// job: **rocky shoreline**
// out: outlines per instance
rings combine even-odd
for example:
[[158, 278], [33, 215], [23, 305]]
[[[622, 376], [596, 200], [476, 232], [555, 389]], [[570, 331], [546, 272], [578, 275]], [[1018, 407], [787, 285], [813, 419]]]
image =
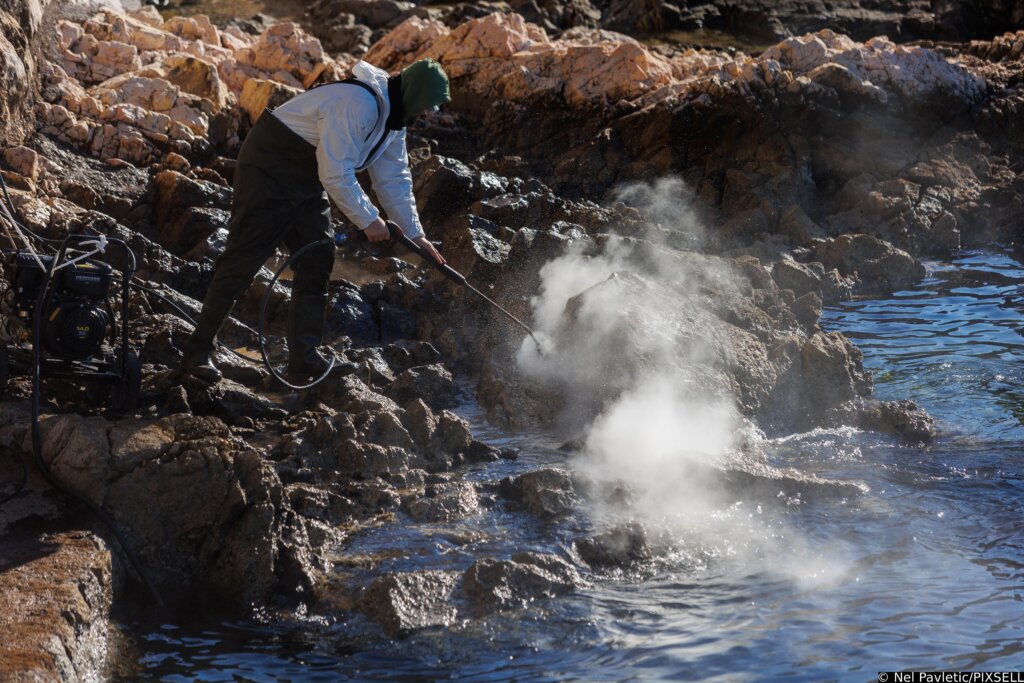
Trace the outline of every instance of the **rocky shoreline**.
[[[309, 20], [325, 43], [291, 23], [236, 22], [220, 28], [201, 16], [164, 18], [152, 8], [127, 12], [117, 3], [14, 0], [0, 6], [0, 135], [4, 176], [24, 224], [50, 239], [87, 228], [123, 238], [136, 251], [140, 277], [194, 315], [226, 235], [234, 155], [261, 110], [317, 83], [342, 77], [358, 55], [391, 71], [423, 56], [438, 59], [452, 76], [452, 106], [410, 130], [410, 155], [423, 222], [456, 268], [543, 333], [552, 346], [539, 356], [505, 322], [406, 255], [349, 254], [331, 290], [327, 342], [357, 369], [298, 396], [277, 391], [265, 370], [221, 353], [226, 379], [213, 386], [181, 376], [176, 368], [189, 327], [161, 299], [135, 292], [130, 303], [145, 376], [141, 406], [134, 416], [100, 413], [72, 386], [55, 387], [45, 408], [43, 455], [56, 474], [110, 513], [166, 599], [177, 606], [200, 598], [227, 611], [304, 603], [313, 611], [362, 614], [390, 635], [453, 622], [582, 587], [592, 573], [648, 561], [668, 542], [631, 515], [630, 489], [570, 462], [482, 484], [463, 478], [464, 469], [517, 456], [476, 437], [453, 407], [475, 399], [495, 423], [563, 433], [567, 452], [601, 455], [593, 430], [626, 399], [658, 390], [651, 378], [667, 378], [685, 407], [713, 406], [731, 440], [729, 461], [690, 465], [687, 474], [737, 496], [859, 495], [855, 483], [823, 481], [766, 465], [754, 437], [848, 424], [918, 444], [938, 436], [930, 417], [910, 401], [878, 402], [854, 344], [818, 326], [822, 305], [856, 294], [894, 291], [924, 277], [920, 259], [1017, 238], [1024, 191], [1021, 75], [1024, 71], [1024, 31], [971, 42], [903, 45], [862, 32], [897, 20], [867, 13], [851, 38], [827, 29], [786, 38], [759, 54], [645, 44], [625, 34], [729, 22], [730, 3], [708, 3], [652, 24], [641, 3], [506, 3], [435, 6], [322, 0], [310, 4]], [[0, 510], [0, 582], [8, 582], [0, 623], [26, 637], [0, 641], [0, 678], [15, 680], [88, 678], [103, 664], [103, 625], [125, 582], [98, 526], [81, 525], [81, 511], [34, 479], [24, 495]], [[344, 553], [348, 541], [379, 523], [444, 526], [496, 509], [557, 521], [596, 501], [622, 508], [620, 522], [574, 538], [569, 547], [476, 558], [465, 567], [382, 573]], [[0, 407], [0, 446], [28, 459], [28, 381], [14, 378]], [[232, 347], [254, 347], [253, 319], [270, 277], [266, 268], [221, 337]], [[900, 12], [898, 38], [960, 39], [948, 17]], [[773, 40], [811, 28], [798, 16], [765, 10]], [[288, 287], [272, 292], [272, 319], [288, 305]], [[5, 463], [0, 483], [15, 482], [16, 468]]]

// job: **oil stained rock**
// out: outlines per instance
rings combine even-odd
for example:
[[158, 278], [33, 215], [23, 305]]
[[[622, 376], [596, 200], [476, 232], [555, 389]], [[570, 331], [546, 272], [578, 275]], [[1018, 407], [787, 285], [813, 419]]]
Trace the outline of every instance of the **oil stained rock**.
[[414, 520], [422, 522], [449, 522], [469, 516], [479, 510], [479, 499], [475, 487], [470, 482], [449, 482], [428, 487], [424, 495], [409, 502], [405, 507], [406, 511]]
[[553, 468], [546, 468], [524, 474], [514, 478], [508, 477], [500, 482], [499, 489], [503, 497], [521, 503], [534, 515], [542, 519], [551, 519], [570, 514], [578, 501], [571, 478], [565, 470]]
[[653, 555], [646, 530], [639, 522], [631, 522], [618, 526], [589, 538], [577, 541], [576, 546], [581, 558], [593, 567], [628, 567], [649, 560]]
[[411, 630], [434, 626], [449, 626], [455, 623], [457, 610], [452, 603], [452, 595], [459, 579], [459, 572], [428, 570], [416, 572], [387, 574], [377, 579], [365, 589], [357, 604], [357, 608], [371, 620], [379, 625], [390, 635], [400, 635]]
[[575, 568], [564, 560], [554, 555], [531, 552], [524, 552], [505, 560], [487, 558], [479, 560], [465, 572], [463, 579], [463, 590], [474, 612], [480, 615], [499, 609], [522, 607], [537, 599], [548, 598], [569, 592], [582, 584], [582, 579]]

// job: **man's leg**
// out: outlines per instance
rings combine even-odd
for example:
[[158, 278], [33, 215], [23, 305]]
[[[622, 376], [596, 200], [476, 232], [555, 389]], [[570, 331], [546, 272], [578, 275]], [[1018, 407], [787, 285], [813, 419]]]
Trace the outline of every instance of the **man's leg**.
[[[325, 359], [316, 351], [322, 340], [328, 285], [334, 261], [334, 249], [332, 245], [325, 245], [309, 251], [292, 264], [293, 273], [292, 290], [287, 332], [289, 351], [289, 373], [299, 378], [320, 373], [325, 367]], [[299, 206], [293, 215], [293, 222], [284, 240], [292, 253], [306, 245], [331, 237], [330, 206], [326, 194], [311, 199]]]
[[217, 260], [213, 279], [207, 292], [197, 326], [186, 345], [183, 367], [197, 376], [211, 380], [219, 379], [219, 374], [210, 361], [217, 333], [239, 297], [250, 287], [257, 272], [270, 257], [286, 232], [296, 208], [296, 203], [270, 199], [274, 193], [267, 191], [268, 178], [257, 168], [243, 165], [236, 168], [236, 178], [228, 240], [225, 250]]

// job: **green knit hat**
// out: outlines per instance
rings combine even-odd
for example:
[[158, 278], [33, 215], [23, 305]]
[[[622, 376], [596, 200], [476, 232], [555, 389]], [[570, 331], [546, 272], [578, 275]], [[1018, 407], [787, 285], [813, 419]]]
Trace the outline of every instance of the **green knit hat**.
[[423, 59], [415, 62], [401, 71], [401, 91], [402, 101], [405, 117], [410, 118], [441, 104], [450, 101], [449, 82], [448, 78], [440, 64], [432, 59]]

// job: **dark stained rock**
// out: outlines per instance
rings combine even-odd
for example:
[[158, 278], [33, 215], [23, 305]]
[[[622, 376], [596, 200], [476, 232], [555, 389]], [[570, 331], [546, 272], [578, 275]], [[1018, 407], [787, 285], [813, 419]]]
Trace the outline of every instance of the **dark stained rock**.
[[163, 244], [171, 247], [179, 253], [187, 252], [214, 232], [227, 226], [231, 200], [231, 190], [205, 181], [186, 177], [174, 171], [162, 171], [155, 176], [153, 181], [156, 197], [154, 216], [156, 230]]
[[325, 336], [328, 340], [347, 335], [356, 346], [377, 344], [379, 336], [379, 329], [375, 318], [373, 306], [365, 300], [357, 289], [342, 282], [342, 285], [334, 287], [329, 299], [326, 317]]
[[828, 268], [836, 267], [843, 275], [855, 275], [860, 281], [862, 287], [868, 289], [890, 291], [911, 285], [924, 277], [925, 269], [918, 260], [906, 252], [872, 236], [866, 235], [843, 235], [818, 247], [817, 256]]
[[572, 565], [555, 555], [525, 552], [504, 560], [486, 558], [479, 560], [464, 573], [463, 580], [463, 591], [469, 599], [474, 613], [485, 614], [496, 610], [523, 607], [537, 599], [548, 598], [569, 592], [582, 584], [582, 580], [577, 571]]
[[400, 404], [419, 398], [423, 400], [434, 409], [449, 407], [456, 405], [455, 390], [451, 373], [441, 364], [428, 365], [412, 367], [398, 375], [386, 390], [387, 395]]
[[514, 477], [503, 479], [500, 484], [500, 491], [504, 497], [521, 503], [533, 514], [542, 519], [551, 519], [572, 513], [578, 501], [570, 475], [564, 470], [552, 468], [545, 468]]
[[646, 530], [638, 521], [620, 525], [589, 538], [578, 540], [576, 546], [581, 558], [590, 565], [596, 567], [628, 567], [649, 560], [653, 555]]
[[436, 626], [450, 626], [455, 623], [457, 611], [452, 602], [452, 596], [459, 579], [458, 572], [427, 570], [414, 572], [385, 574], [365, 588], [357, 603], [358, 609], [392, 636], [401, 635], [413, 630]]
[[456, 481], [443, 484], [428, 486], [423, 496], [409, 501], [404, 507], [406, 512], [417, 522], [449, 522], [464, 518], [479, 511], [479, 496], [473, 483]]
[[426, 221], [438, 220], [451, 216], [467, 206], [476, 198], [477, 182], [471, 170], [463, 163], [455, 159], [435, 155], [418, 167], [414, 185], [417, 202], [421, 217]]

